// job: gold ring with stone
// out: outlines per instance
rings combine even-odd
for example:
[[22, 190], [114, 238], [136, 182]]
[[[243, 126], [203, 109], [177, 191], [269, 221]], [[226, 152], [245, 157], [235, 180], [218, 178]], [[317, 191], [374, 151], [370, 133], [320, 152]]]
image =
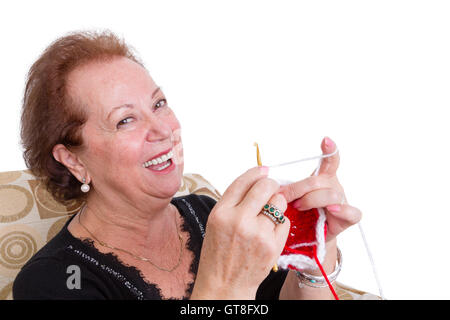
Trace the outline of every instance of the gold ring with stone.
[[280, 223], [284, 223], [285, 221], [284, 213], [278, 208], [275, 205], [268, 203], [262, 208], [261, 212], [264, 213], [268, 213], [266, 214], [268, 217], [272, 216], [275, 220], [276, 222]]

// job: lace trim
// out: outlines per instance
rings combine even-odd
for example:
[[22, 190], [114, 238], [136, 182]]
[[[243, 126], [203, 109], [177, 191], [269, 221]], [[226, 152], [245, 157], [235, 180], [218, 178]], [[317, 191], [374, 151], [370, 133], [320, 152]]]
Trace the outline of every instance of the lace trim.
[[114, 277], [136, 296], [138, 300], [143, 300], [144, 294], [135, 286], [124, 276], [119, 272], [112, 268], [106, 265], [101, 263], [97, 260], [89, 255], [80, 250], [76, 249], [71, 245], [67, 245], [67, 249], [71, 250], [85, 260], [91, 263], [100, 268]]
[[185, 204], [188, 208], [191, 214], [192, 214], [196, 221], [200, 229], [200, 231], [203, 239], [205, 237], [205, 233], [203, 225], [200, 221], [198, 217], [195, 212], [196, 211], [192, 208], [191, 204], [184, 199], [181, 199]]
[[[175, 298], [164, 298], [158, 285], [147, 281], [141, 271], [135, 267], [124, 263], [115, 253], [105, 253], [101, 252], [96, 248], [92, 239], [86, 238], [82, 239], [74, 238], [93, 250], [97, 254], [110, 260], [110, 265], [118, 265], [125, 269], [133, 278], [141, 280], [149, 292], [149, 296], [145, 297], [141, 291], [122, 275], [118, 272], [114, 273], [114, 269], [110, 268], [105, 265], [99, 264], [98, 261], [81, 250], [72, 249], [79, 255], [98, 266], [103, 270], [114, 276], [139, 298], [142, 293], [142, 299], [156, 299], [179, 300]], [[193, 280], [189, 283], [181, 300], [186, 300], [191, 296], [195, 281], [199, 263], [201, 244], [201, 239], [198, 241], [194, 241], [196, 236], [192, 227], [188, 222], [189, 217], [183, 213], [183, 212], [173, 200], [172, 204], [174, 204], [177, 208], [183, 221], [182, 226], [182, 231], [188, 233], [187, 250], [191, 251], [193, 255], [193, 259], [190, 266], [189, 273], [193, 276]], [[204, 236], [204, 228], [191, 204], [184, 199], [181, 199], [186, 205], [200, 228], [202, 239]], [[156, 292], [157, 297], [152, 297], [151, 291]]]

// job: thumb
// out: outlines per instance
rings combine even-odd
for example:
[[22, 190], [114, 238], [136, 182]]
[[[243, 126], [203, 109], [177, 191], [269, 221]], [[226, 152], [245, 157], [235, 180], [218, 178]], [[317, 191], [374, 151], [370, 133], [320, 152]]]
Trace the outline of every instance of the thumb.
[[[337, 152], [337, 153], [330, 157], [323, 158], [319, 172], [319, 174], [324, 174], [332, 176], [335, 175], [339, 166], [340, 158], [339, 152]], [[328, 137], [325, 137], [322, 142], [321, 144], [321, 148], [324, 155], [333, 153], [337, 148], [336, 144]]]

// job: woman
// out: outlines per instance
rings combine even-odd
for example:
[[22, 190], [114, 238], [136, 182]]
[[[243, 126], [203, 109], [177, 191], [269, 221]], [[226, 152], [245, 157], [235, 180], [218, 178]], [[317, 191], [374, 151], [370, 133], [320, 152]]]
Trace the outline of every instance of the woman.
[[[256, 167], [245, 172], [232, 183], [218, 202], [206, 196], [173, 197], [180, 187], [183, 173], [183, 152], [180, 134], [180, 125], [161, 90], [125, 43], [109, 32], [97, 33], [84, 32], [68, 35], [51, 44], [30, 69], [25, 92], [22, 119], [22, 138], [26, 163], [33, 173], [42, 177], [55, 198], [62, 202], [75, 199], [86, 200], [83, 209], [69, 220], [61, 231], [24, 266], [14, 282], [13, 293], [15, 299], [277, 299], [325, 299], [333, 298], [328, 288], [299, 287], [297, 275], [291, 271], [271, 271], [286, 242], [290, 223], [275, 223], [260, 211], [267, 202], [284, 211], [288, 203], [298, 198], [296, 206], [300, 210], [327, 206], [328, 233], [326, 246], [327, 252], [323, 265], [327, 274], [334, 271], [337, 256], [336, 235], [360, 219], [361, 214], [358, 209], [342, 203], [344, 192], [336, 177], [339, 160], [338, 154], [324, 160], [319, 175], [282, 187], [267, 177], [268, 167]], [[322, 144], [323, 153], [332, 153], [337, 146], [327, 137]], [[72, 271], [79, 275], [79, 279], [69, 277]]]

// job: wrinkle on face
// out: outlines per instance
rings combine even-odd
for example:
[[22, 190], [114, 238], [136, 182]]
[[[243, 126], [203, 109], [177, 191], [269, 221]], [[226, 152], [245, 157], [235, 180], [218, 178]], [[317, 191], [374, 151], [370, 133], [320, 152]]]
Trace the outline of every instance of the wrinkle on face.
[[[165, 99], [163, 92], [156, 86], [146, 69], [132, 61], [125, 58], [119, 58], [112, 61], [89, 64], [73, 71], [69, 76], [69, 89], [71, 95], [77, 97], [90, 116], [82, 132], [83, 138], [87, 147], [82, 154], [93, 176], [94, 184], [103, 184], [106, 188], [115, 188], [119, 191], [127, 186], [130, 191], [134, 188], [139, 188], [139, 181], [157, 191], [158, 178], [143, 180], [142, 163], [148, 160], [147, 156], [161, 152], [166, 146], [173, 146], [177, 155], [176, 160], [180, 165], [184, 161], [180, 133], [180, 124], [170, 108], [153, 109], [154, 103], [160, 99]], [[117, 123], [132, 114], [136, 121], [117, 128]], [[134, 107], [115, 111], [108, 119], [108, 115], [115, 108], [128, 103]]]

